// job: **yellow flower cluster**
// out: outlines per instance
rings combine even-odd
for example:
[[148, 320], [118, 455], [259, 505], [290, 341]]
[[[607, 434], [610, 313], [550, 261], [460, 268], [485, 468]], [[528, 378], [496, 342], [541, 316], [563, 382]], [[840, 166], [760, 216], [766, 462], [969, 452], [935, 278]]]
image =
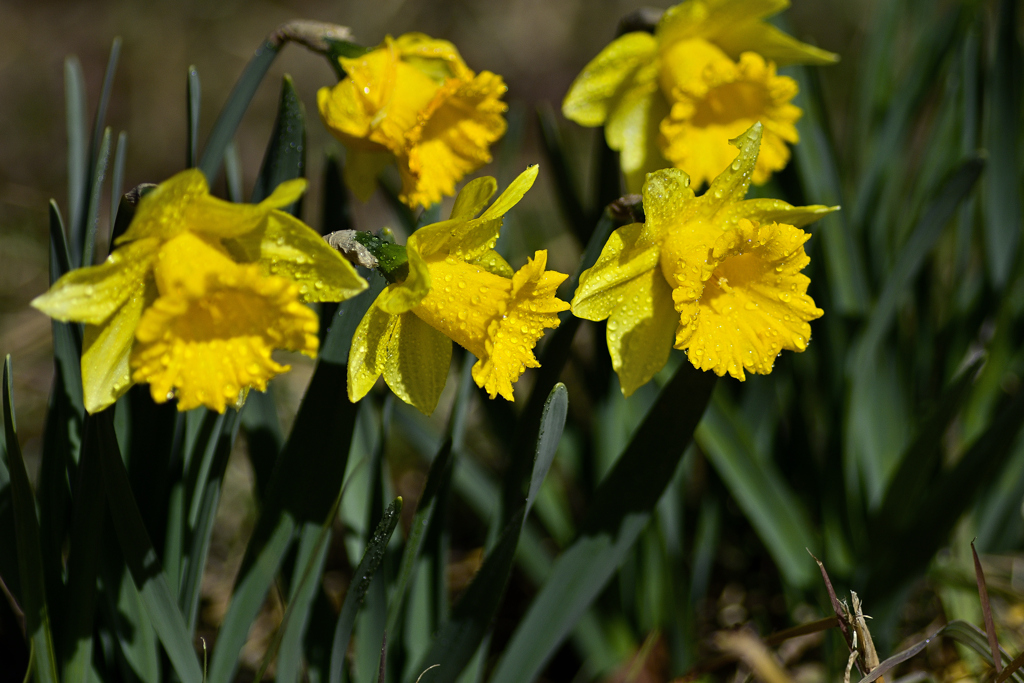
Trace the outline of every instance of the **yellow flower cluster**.
[[[811, 334], [809, 322], [823, 314], [807, 294], [804, 226], [839, 207], [795, 207], [777, 199], [744, 199], [750, 183], [762, 182], [787, 163], [800, 110], [791, 104], [797, 84], [776, 74], [776, 63], [835, 61], [836, 56], [796, 41], [763, 21], [788, 5], [787, 0], [690, 0], [666, 11], [654, 34], [628, 33], [610, 44], [578, 76], [562, 106], [566, 116], [586, 126], [604, 125], [631, 188], [642, 188], [645, 220], [614, 231], [594, 265], [583, 273], [570, 307], [577, 317], [606, 322], [607, 345], [624, 394], [630, 395], [664, 366], [672, 347], [686, 351], [693, 366], [743, 380], [747, 373], [769, 373], [780, 351], [805, 349]], [[316, 355], [318, 319], [305, 303], [348, 299], [368, 286], [351, 265], [301, 221], [280, 210], [299, 199], [306, 181], [286, 181], [259, 205], [235, 205], [210, 196], [204, 175], [191, 169], [169, 179], [141, 199], [133, 221], [105, 263], [69, 272], [32, 304], [56, 319], [85, 323], [82, 373], [86, 408], [92, 413], [111, 405], [134, 382], [146, 382], [158, 403], [175, 397], [180, 411], [203, 405], [220, 412], [288, 368], [271, 357], [276, 348]], [[539, 366], [533, 350], [545, 329], [556, 328], [569, 305], [554, 295], [566, 275], [547, 270], [547, 251], [540, 250], [517, 272], [494, 249], [504, 217], [534, 184], [536, 165], [523, 173], [491, 204], [498, 183], [486, 176], [465, 184], [447, 220], [418, 229], [401, 248], [363, 233], [355, 240], [383, 258], [378, 268], [389, 280], [354, 332], [348, 366], [348, 397], [356, 402], [366, 395], [382, 375], [395, 395], [428, 414], [435, 409], [447, 377], [453, 341], [477, 357], [471, 376], [490, 396], [513, 400], [513, 385], [527, 368]], [[472, 72], [449, 42], [409, 33], [355, 57], [339, 59], [347, 78], [317, 94], [321, 115], [328, 128], [349, 147], [345, 177], [358, 195], [371, 193], [382, 164], [397, 162], [403, 182], [401, 198], [411, 206], [430, 206], [455, 193], [456, 182], [490, 160], [489, 146], [505, 132], [504, 84], [498, 75]], [[706, 182], [711, 185], [701, 197], [692, 191]]]
[[506, 132], [504, 114], [508, 107], [500, 100], [507, 89], [501, 77], [487, 71], [476, 74], [469, 69], [452, 43], [412, 32], [395, 39], [388, 36], [381, 45], [358, 58], [339, 59], [347, 77], [332, 88], [322, 88], [318, 93], [319, 111], [326, 126], [349, 150], [345, 172], [346, 182], [363, 201], [373, 192], [378, 172], [391, 161], [396, 161], [402, 178], [401, 199], [410, 206], [427, 207], [455, 193], [455, 186], [464, 176], [492, 160], [488, 147]]
[[305, 190], [305, 180], [283, 182], [267, 199], [256, 205], [233, 204], [210, 196], [204, 175], [195, 169], [177, 174], [141, 198], [131, 225], [104, 264], [70, 271], [31, 304], [55, 319], [85, 323], [82, 372], [85, 408], [94, 413], [110, 405], [135, 382], [148, 382], [155, 402], [177, 397], [179, 411], [203, 405], [221, 412], [250, 388], [264, 389], [269, 379], [288, 368], [271, 359], [273, 349], [286, 349], [316, 355], [318, 319], [302, 302], [346, 300], [363, 290], [368, 284], [307, 225], [278, 209], [293, 204]]
[[802, 111], [790, 103], [798, 91], [794, 79], [777, 75], [775, 66], [796, 63], [825, 64], [835, 62], [838, 56], [800, 42], [763, 21], [788, 6], [788, 0], [689, 0], [665, 11], [653, 34], [631, 31], [612, 42], [587, 65], [573, 83], [563, 103], [564, 116], [584, 126], [604, 126], [608, 146], [620, 152], [620, 161], [630, 192], [638, 192], [647, 173], [673, 165], [687, 172], [696, 189], [722, 172], [736, 157], [728, 142], [759, 121], [763, 126], [763, 145], [752, 180], [759, 185], [787, 164], [790, 155], [787, 145], [799, 141], [795, 125]]
[[810, 262], [802, 246], [810, 235], [799, 229], [839, 207], [812, 206], [794, 207], [778, 199], [743, 200], [756, 168], [763, 127], [758, 123], [734, 142], [740, 151], [735, 161], [713, 181], [705, 194], [696, 197], [684, 172], [670, 168], [650, 174], [643, 186], [644, 221], [615, 230], [593, 267], [583, 273], [572, 303], [573, 314], [592, 321], [607, 319], [606, 342], [623, 391], [628, 397], [664, 366], [671, 348], [684, 349], [694, 367], [743, 380], [746, 372], [768, 374], [781, 349], [804, 351], [810, 337], [810, 321], [823, 315], [806, 292], [810, 280], [800, 272]]

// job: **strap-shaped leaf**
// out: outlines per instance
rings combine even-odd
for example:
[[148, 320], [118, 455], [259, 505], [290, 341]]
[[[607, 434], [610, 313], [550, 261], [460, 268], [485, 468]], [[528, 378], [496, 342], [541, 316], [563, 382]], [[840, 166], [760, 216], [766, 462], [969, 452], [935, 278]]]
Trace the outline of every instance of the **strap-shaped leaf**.
[[201, 99], [201, 81], [195, 65], [190, 65], [187, 71], [186, 82], [187, 146], [186, 153], [186, 167], [193, 168], [197, 164], [198, 144], [198, 134]]
[[533, 681], [619, 567], [650, 517], [652, 511], [671, 480], [709, 399], [716, 379], [712, 373], [700, 373], [685, 361], [662, 391], [628, 445], [596, 490], [579, 538], [557, 559], [549, 577], [515, 631], [491, 678], [492, 683], [527, 683]]
[[266, 392], [251, 391], [239, 416], [242, 428], [246, 434], [250, 460], [254, 472], [257, 499], [262, 499], [266, 491], [273, 467], [284, 442], [284, 437], [274, 401], [273, 384], [270, 384]]
[[880, 508], [870, 521], [873, 525], [872, 537], [881, 539], [897, 530], [901, 533], [908, 531], [917, 519], [916, 510], [939, 474], [943, 452], [942, 439], [953, 419], [957, 416], [975, 381], [981, 364], [979, 359], [962, 370], [959, 375], [943, 393], [932, 412], [921, 424], [916, 437], [906, 450], [887, 490]]
[[330, 683], [342, 683], [344, 662], [358, 610], [369, 589], [373, 578], [383, 559], [387, 546], [400, 518], [402, 499], [398, 497], [389, 505], [377, 526], [355, 571], [347, 592], [335, 627], [331, 655], [330, 674], [329, 679]]
[[806, 588], [814, 579], [813, 567], [807, 562], [806, 548], [815, 546], [815, 534], [808, 518], [798, 499], [771, 460], [759, 458], [755, 452], [752, 438], [742, 421], [731, 414], [731, 407], [723, 400], [717, 400], [712, 403], [697, 429], [695, 439], [770, 553], [789, 584]]
[[36, 516], [36, 505], [18, 439], [14, 413], [11, 359], [9, 355], [4, 359], [2, 397], [7, 470], [10, 478], [11, 498], [17, 545], [18, 566], [21, 588], [21, 606], [25, 616], [25, 624], [34, 654], [34, 670], [39, 683], [58, 683], [57, 660], [51, 629], [48, 602], [44, 584], [43, 556], [41, 551], [39, 522]]
[[[342, 180], [343, 176], [342, 163], [335, 154], [328, 153], [324, 161], [323, 176], [320, 233], [326, 235], [334, 231], [353, 229], [349, 193]], [[320, 309], [320, 340], [322, 344], [333, 319], [338, 309], [338, 304], [331, 302], [322, 302]]]
[[102, 449], [102, 473], [112, 520], [124, 558], [150, 621], [166, 652], [175, 671], [184, 683], [203, 683], [203, 673], [193, 648], [189, 631], [151, 542], [130, 485], [129, 479], [112, 431], [100, 423], [100, 436], [108, 446]]
[[927, 493], [915, 510], [914, 518], [903, 525], [904, 532], [895, 534], [890, 546], [900, 548], [900, 563], [891, 563], [880, 557], [872, 557], [871, 574], [865, 593], [881, 595], [900, 587], [907, 578], [913, 576], [925, 566], [948, 536], [959, 518], [974, 501], [976, 492], [993, 479], [1013, 452], [1013, 446], [1024, 424], [1024, 392], [1018, 392], [954, 466], [943, 472], [928, 489]]
[[[822, 124], [822, 113], [825, 109], [821, 102], [820, 89], [809, 68], [793, 66], [793, 75], [799, 84], [799, 93], [793, 102], [805, 111], [797, 124], [800, 141], [792, 150], [805, 196], [827, 206], [843, 205], [844, 201], [835, 152]], [[825, 216], [818, 224], [814, 234], [820, 235], [827, 265], [826, 274], [835, 305], [844, 315], [859, 315], [865, 311], [868, 301], [868, 287], [864, 267], [864, 260], [850, 227], [846, 212], [840, 211]]]
[[445, 442], [431, 463], [422, 495], [419, 500], [400, 563], [398, 574], [388, 611], [387, 624], [387, 631], [395, 632], [408, 585], [419, 559], [426, 528], [434, 513], [438, 495], [444, 480], [450, 476], [452, 457], [452, 441], [450, 437]]
[[[907, 79], [892, 90], [893, 96], [889, 102], [880, 102], [874, 94], [863, 97], [862, 102], [885, 108], [886, 114], [879, 131], [861, 143], [866, 151], [865, 170], [860, 179], [849, 221], [856, 234], [864, 234], [870, 213], [873, 209], [886, 176], [885, 170], [895, 151], [901, 149], [914, 116], [925, 102], [929, 89], [934, 86], [938, 66], [949, 53], [958, 31], [963, 25], [962, 14], [966, 9], [958, 5], [935, 15], [934, 24], [922, 29], [923, 38], [919, 42], [911, 63], [905, 71]], [[887, 75], [893, 73], [891, 55], [884, 55], [878, 60], [876, 73], [883, 74], [883, 78], [871, 78], [865, 68], [866, 88], [883, 90]], [[870, 121], [874, 118], [869, 108], [862, 113], [862, 121]], [[877, 39], [885, 40], [884, 30], [870, 33]], [[884, 46], [891, 51], [898, 41], [893, 38]], [[895, 22], [890, 19], [887, 25], [894, 28]], [[879, 12], [879, 20], [886, 16]]]
[[[254, 187], [251, 202], [256, 203], [269, 196], [281, 182], [304, 176], [306, 151], [305, 136], [305, 115], [303, 105], [295, 89], [292, 79], [286, 75], [283, 79], [276, 121], [265, 153], [261, 169]], [[283, 210], [298, 216], [301, 206], [301, 200]]]
[[1019, 139], [1022, 88], [1021, 49], [1017, 34], [1019, 3], [1013, 0], [999, 0], [998, 5], [995, 38], [995, 53], [986, 90], [987, 123], [985, 127], [989, 169], [985, 182], [985, 254], [990, 276], [995, 286], [1000, 289], [1007, 283], [1014, 263], [1019, 261], [1018, 251], [1022, 216], [1020, 190], [1021, 175], [1020, 170], [1021, 153]]
[[[86, 420], [84, 442], [77, 473], [67, 566], [67, 582], [61, 640], [65, 656], [62, 680], [66, 683], [83, 683], [87, 681], [92, 663], [94, 620], [97, 596], [96, 587], [102, 552], [102, 534], [104, 515], [104, 493], [101, 464], [101, 450], [111, 446], [102, 437], [112, 435], [113, 411], [104, 411]], [[99, 422], [106, 423], [106, 428], [100, 432]]]
[[[110, 244], [112, 246], [114, 229], [117, 219], [117, 211], [124, 192], [124, 179], [127, 154], [128, 140], [126, 131], [120, 131], [115, 148], [113, 165], [111, 174], [110, 221], [108, 233], [111, 237]], [[111, 250], [108, 245], [108, 255]]]
[[[80, 365], [81, 343], [81, 326], [77, 323], [52, 320], [51, 325], [53, 339], [54, 375], [44, 431], [43, 450], [37, 482], [41, 549], [44, 559], [46, 589], [51, 601], [51, 618], [56, 623], [63, 622], [57, 611], [63, 603], [64, 589], [62, 559], [69, 521], [70, 492], [68, 486], [68, 473], [79, 459], [84, 413]], [[55, 202], [50, 202], [50, 272], [51, 284], [70, 269], [70, 262], [60, 214]], [[62, 633], [55, 634], [60, 649]]]
[[[106, 113], [108, 108], [121, 49], [121, 39], [117, 36], [113, 41], [105, 72], [103, 84], [94, 119], [94, 126], [89, 146], [85, 170], [84, 189], [90, 193], [82, 200], [87, 203], [83, 207], [84, 213], [79, 216], [82, 225], [72, 224], [72, 232], [78, 236], [78, 241], [73, 240], [73, 247], [82, 258], [76, 264], [88, 266], [92, 264], [92, 259], [96, 252], [95, 243], [100, 207], [100, 196], [109, 160], [110, 150], [110, 130], [106, 126]], [[82, 103], [84, 109], [84, 89]]]
[[217, 420], [219, 425], [207, 443], [203, 459], [202, 473], [197, 482], [191, 498], [188, 519], [188, 537], [190, 541], [188, 552], [184, 557], [179, 600], [189, 631], [194, 633], [198, 617], [201, 583], [208, 556], [214, 521], [220, 497], [222, 481], [240, 424], [237, 412], [231, 411]]
[[283, 45], [284, 44], [267, 39], [256, 51], [240, 77], [228, 98], [211, 132], [198, 165], [200, 169], [211, 183], [219, 171], [227, 146], [231, 142], [245, 112], [257, 89]]
[[875, 351], [894, 320], [900, 298], [910, 287], [926, 258], [960, 203], [969, 193], [980, 175], [985, 163], [976, 157], [965, 161], [939, 189], [931, 203], [927, 206], [889, 273], [856, 351], [850, 355], [849, 371], [853, 372]]
[[[357, 407], [348, 401], [346, 393], [346, 362], [352, 334], [373, 298], [373, 293], [364, 292], [359, 296], [343, 303], [321, 350], [320, 358], [298, 412], [287, 442], [278, 457], [268, 483], [263, 505], [246, 553], [218, 639], [209, 670], [209, 680], [218, 683], [232, 681], [237, 665], [238, 655], [267, 593], [293, 540], [296, 529], [305, 522], [321, 524], [341, 488], [347, 462]], [[382, 278], [373, 280], [379, 292]]]
[[91, 177], [92, 182], [87, 212], [85, 217], [86, 223], [82, 247], [82, 266], [92, 266], [96, 252], [96, 243], [103, 186], [110, 158], [111, 130], [108, 126], [104, 131], [97, 154], [96, 163], [92, 170]]
[[567, 413], [568, 395], [564, 385], [557, 383], [550, 393], [544, 407], [537, 432], [534, 466], [531, 475], [529, 492], [516, 513], [511, 517], [471, 583], [452, 610], [450, 618], [442, 625], [429, 650], [420, 661], [419, 671], [435, 664], [443, 664], [432, 676], [433, 683], [454, 683], [473, 657], [487, 633], [501, 603], [511, 571], [525, 518], [549, 469], [562, 434]]
[[[519, 418], [519, 425], [514, 434], [512, 449], [512, 461], [505, 475], [502, 493], [502, 519], [506, 522], [517, 510], [527, 485], [527, 478], [531, 469], [534, 444], [529, 440], [537, 433], [542, 413], [550, 392], [556, 384], [569, 357], [572, 342], [580, 325], [580, 319], [566, 312], [560, 315], [561, 324], [550, 336], [541, 355], [539, 369], [526, 406]], [[576, 271], [559, 290], [566, 296], [571, 297], [577, 286], [582, 272], [593, 266], [610, 234], [619, 223], [606, 208], [595, 227]]]
[[86, 128], [86, 102], [85, 83], [81, 65], [76, 56], [69, 56], [65, 61], [65, 83], [66, 121], [68, 144], [68, 241], [71, 248], [71, 260], [74, 267], [81, 265], [81, 247], [88, 188], [88, 143]]
[[564, 217], [569, 224], [580, 243], [584, 243], [588, 240], [593, 224], [589, 219], [579, 195], [577, 179], [574, 177], [573, 166], [569, 161], [553, 107], [546, 101], [537, 106], [537, 115], [545, 157], [557, 190], [556, 199]]

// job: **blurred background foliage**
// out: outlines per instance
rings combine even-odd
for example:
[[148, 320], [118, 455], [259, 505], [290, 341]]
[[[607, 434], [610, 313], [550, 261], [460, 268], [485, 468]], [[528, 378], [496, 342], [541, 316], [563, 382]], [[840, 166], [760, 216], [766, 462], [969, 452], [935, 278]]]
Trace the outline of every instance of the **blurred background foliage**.
[[[576, 128], [555, 112], [572, 77], [609, 39], [633, 3], [518, 0], [499, 3], [383, 1], [375, 3], [20, 3], [0, 4], [0, 25], [11, 27], [0, 45], [0, 273], [0, 350], [12, 354], [19, 443], [39, 501], [43, 571], [12, 570], [13, 527], [0, 528], [0, 573], [16, 598], [37, 589], [50, 599], [60, 672], [88, 676], [83, 660], [109, 680], [188, 680], [199, 670], [190, 648], [210, 647], [210, 681], [248, 680], [265, 667], [280, 680], [333, 680], [347, 651], [352, 681], [377, 679], [382, 633], [388, 632], [387, 680], [409, 681], [440, 657], [443, 680], [518, 682], [533, 680], [669, 681], [714, 656], [713, 633], [747, 624], [762, 635], [830, 615], [830, 603], [809, 550], [825, 562], [837, 591], [860, 593], [882, 658], [955, 619], [981, 624], [969, 542], [983, 554], [1002, 642], [1011, 656], [1024, 647], [1024, 390], [1024, 279], [1021, 275], [1022, 14], [1013, 0], [797, 2], [780, 20], [797, 37], [843, 55], [836, 67], [785, 70], [800, 82], [801, 138], [790, 167], [750, 195], [780, 197], [796, 204], [842, 204], [844, 210], [811, 227], [811, 294], [824, 313], [806, 353], [780, 356], [773, 374], [739, 383], [697, 375], [678, 351], [656, 381], [624, 400], [609, 367], [602, 326], [567, 320], [542, 351], [545, 368], [523, 377], [514, 406], [486, 400], [472, 388], [460, 353], [440, 407], [430, 419], [376, 391], [356, 409], [343, 397], [346, 338], [367, 301], [342, 307], [326, 335], [319, 364], [289, 357], [296, 370], [274, 382], [273, 397], [254, 395], [238, 418], [196, 411], [182, 419], [133, 390], [110, 416], [80, 421], [51, 387], [54, 364], [49, 321], [26, 305], [49, 284], [48, 198], [68, 212], [64, 54], [77, 54], [90, 113], [99, 97], [112, 36], [124, 39], [105, 121], [128, 138], [122, 187], [163, 180], [186, 165], [186, 72], [194, 64], [201, 84], [197, 134], [201, 145], [253, 49], [281, 22], [298, 16], [345, 24], [362, 45], [415, 29], [456, 43], [471, 68], [499, 72], [509, 84], [509, 132], [488, 169], [503, 188], [527, 163], [542, 163], [538, 185], [508, 219], [500, 247], [513, 264], [546, 247], [553, 267], [570, 274], [615, 223], [602, 207], [620, 194], [600, 132]], [[348, 204], [336, 181], [340, 151], [314, 115], [315, 90], [336, 78], [325, 60], [292, 45], [273, 65], [236, 135], [241, 185], [217, 180], [215, 192], [250, 198], [291, 172], [311, 178], [302, 216], [316, 228], [335, 230], [348, 214], [359, 230], [392, 226], [400, 236], [415, 226], [380, 193], [366, 205]], [[795, 680], [841, 679], [847, 652], [835, 631], [787, 641], [778, 654]], [[985, 675], [985, 642], [961, 635], [959, 650], [939, 641], [909, 666], [937, 682]], [[297, 108], [283, 74], [306, 107], [305, 162], [284, 170], [260, 162], [283, 138], [274, 117]], [[20, 676], [28, 655], [16, 616], [0, 604], [0, 660]], [[101, 591], [76, 593], [75, 549], [83, 538], [103, 539], [93, 554]], [[97, 502], [80, 482], [101, 481], [110, 506], [128, 511], [90, 531], [72, 522]], [[72, 461], [47, 466], [44, 426], [68, 427]], [[12, 520], [21, 485], [14, 467], [0, 473], [0, 519]], [[101, 246], [111, 211], [106, 198], [96, 206]], [[157, 586], [147, 552], [158, 558], [169, 581]], [[95, 619], [75, 620], [95, 597]], [[357, 580], [379, 564], [377, 580]]]

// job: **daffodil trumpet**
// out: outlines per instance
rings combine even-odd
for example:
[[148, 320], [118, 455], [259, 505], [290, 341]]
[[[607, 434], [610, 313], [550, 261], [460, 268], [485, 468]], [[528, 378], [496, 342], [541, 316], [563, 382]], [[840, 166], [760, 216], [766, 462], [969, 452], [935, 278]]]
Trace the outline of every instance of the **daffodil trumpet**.
[[665, 11], [653, 32], [629, 31], [605, 47], [574, 80], [563, 102], [563, 115], [583, 126], [604, 126], [608, 146], [620, 152], [620, 163], [629, 191], [638, 193], [647, 173], [672, 166], [685, 170], [696, 190], [722, 172], [736, 156], [728, 142], [758, 121], [763, 125], [763, 146], [751, 179], [757, 184], [765, 183], [773, 173], [785, 167], [790, 157], [788, 145], [799, 142], [795, 124], [803, 112], [791, 102], [798, 90], [796, 80], [777, 74], [776, 67], [789, 64], [829, 64], [839, 59], [836, 55], [801, 42], [772, 26], [764, 19], [788, 7], [788, 0], [688, 0]]
[[796, 207], [777, 199], [744, 199], [755, 170], [762, 137], [762, 125], [757, 123], [732, 143], [740, 149], [735, 161], [713, 180], [704, 195], [696, 196], [684, 171], [669, 168], [649, 174], [642, 188], [645, 221], [614, 230], [593, 267], [583, 272], [571, 306], [574, 315], [592, 321], [606, 320], [606, 342], [624, 395], [632, 394], [664, 366], [673, 347], [685, 351], [694, 367], [743, 380], [747, 373], [768, 374], [781, 350], [804, 351], [811, 337], [810, 321], [824, 314], [807, 294], [809, 278], [800, 272], [809, 262], [803, 246], [810, 235], [800, 228], [839, 208], [819, 205]]
[[304, 303], [345, 300], [368, 286], [349, 263], [327, 245], [315, 231], [280, 209], [294, 203], [305, 190], [305, 179], [282, 182], [267, 199], [255, 205], [234, 204], [211, 196], [203, 173], [192, 169], [179, 173], [142, 196], [127, 231], [115, 240], [116, 247], [103, 264], [70, 271], [31, 304], [55, 319], [85, 323], [81, 365], [85, 408], [92, 414], [112, 405], [134, 382], [147, 382], [155, 402], [177, 398], [179, 411], [203, 405], [220, 412], [239, 401], [250, 388], [264, 389], [268, 380], [289, 368], [270, 357], [276, 348], [316, 355], [318, 318]]
[[547, 251], [539, 251], [517, 272], [494, 249], [505, 213], [519, 201], [537, 177], [536, 165], [522, 173], [488, 208], [487, 204], [498, 188], [494, 177], [479, 178], [468, 183], [457, 197], [449, 220], [422, 227], [409, 237], [402, 257], [397, 248], [365, 234], [357, 238], [385, 266], [381, 269], [390, 282], [373, 303], [354, 333], [348, 367], [348, 396], [354, 403], [367, 394], [381, 375], [395, 395], [428, 415], [435, 409], [448, 374], [453, 340], [478, 358], [471, 371], [474, 381], [493, 398], [499, 395], [512, 402], [514, 384], [526, 368], [540, 366], [532, 352], [544, 329], [559, 326], [558, 314], [570, 306], [555, 296], [555, 291], [567, 275], [546, 270]]

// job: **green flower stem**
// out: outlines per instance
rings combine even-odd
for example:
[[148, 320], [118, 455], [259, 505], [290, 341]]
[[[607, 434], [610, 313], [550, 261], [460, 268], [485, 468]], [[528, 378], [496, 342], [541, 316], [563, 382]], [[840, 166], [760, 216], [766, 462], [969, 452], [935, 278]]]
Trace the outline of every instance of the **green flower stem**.
[[244, 114], [256, 91], [282, 47], [289, 42], [296, 42], [313, 51], [323, 54], [330, 54], [337, 42], [347, 42], [352, 36], [348, 28], [323, 22], [303, 20], [295, 20], [281, 25], [259, 46], [234, 87], [211, 132], [198, 166], [212, 184], [219, 170], [227, 147], [231, 141]]

